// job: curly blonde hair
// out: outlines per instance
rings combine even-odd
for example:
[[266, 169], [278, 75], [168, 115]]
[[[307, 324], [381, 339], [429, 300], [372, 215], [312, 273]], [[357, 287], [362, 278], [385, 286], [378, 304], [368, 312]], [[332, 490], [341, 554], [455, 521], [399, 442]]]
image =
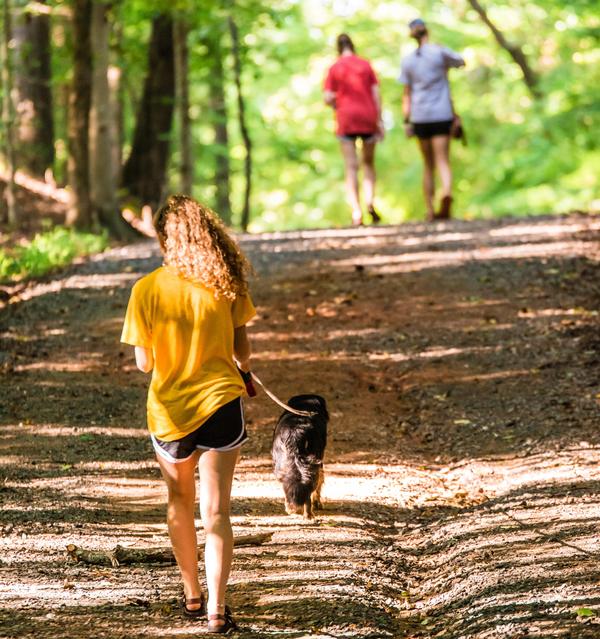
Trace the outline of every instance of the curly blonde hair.
[[224, 297], [233, 301], [237, 296], [246, 294], [248, 289], [247, 280], [251, 267], [235, 241], [230, 237], [221, 221], [213, 211], [192, 198], [184, 195], [172, 195], [156, 213], [153, 220], [164, 257], [165, 264], [174, 268], [183, 278], [199, 282], [213, 291], [216, 298]]

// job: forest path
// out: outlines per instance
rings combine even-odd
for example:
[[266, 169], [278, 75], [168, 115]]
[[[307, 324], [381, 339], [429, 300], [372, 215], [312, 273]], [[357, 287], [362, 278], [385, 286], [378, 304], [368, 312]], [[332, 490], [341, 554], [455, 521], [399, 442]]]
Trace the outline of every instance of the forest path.
[[[246, 637], [434, 637], [438, 638], [593, 637], [600, 636], [599, 554], [600, 489], [599, 375], [600, 219], [576, 215], [568, 216], [304, 232], [242, 237], [242, 243], [259, 272], [252, 288], [259, 315], [252, 328], [256, 372], [283, 399], [299, 392], [318, 392], [327, 398], [331, 415], [323, 512], [313, 524], [283, 514], [282, 491], [270, 473], [269, 440], [279, 409], [263, 395], [246, 403], [251, 440], [245, 447], [234, 489], [233, 518], [236, 534], [274, 531], [272, 541], [260, 547], [236, 549], [230, 601]], [[0, 498], [1, 502], [0, 637], [188, 638], [202, 633], [204, 628], [182, 619], [175, 605], [180, 586], [174, 566], [93, 567], [64, 562], [66, 543], [107, 550], [118, 544], [140, 547], [167, 544], [164, 510], [165, 493], [144, 428], [145, 377], [134, 369], [132, 353], [117, 342], [131, 283], [160, 262], [153, 244], [143, 243], [113, 250], [28, 287], [0, 310]]]

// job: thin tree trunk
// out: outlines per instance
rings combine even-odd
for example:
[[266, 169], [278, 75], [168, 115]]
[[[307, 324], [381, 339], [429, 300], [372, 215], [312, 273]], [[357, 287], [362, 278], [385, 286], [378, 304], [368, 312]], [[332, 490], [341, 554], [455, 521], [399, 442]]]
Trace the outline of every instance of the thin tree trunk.
[[223, 61], [223, 52], [221, 44], [221, 32], [217, 31], [212, 38], [205, 40], [208, 51], [209, 68], [210, 76], [209, 80], [210, 86], [209, 109], [213, 121], [215, 154], [214, 158], [215, 168], [214, 172], [215, 196], [215, 209], [226, 224], [231, 224], [230, 180], [229, 139], [227, 124], [227, 114], [225, 88], [225, 73]]
[[234, 63], [234, 72], [237, 96], [239, 125], [246, 152], [244, 166], [245, 182], [244, 201], [241, 220], [241, 227], [245, 232], [248, 227], [250, 216], [251, 181], [252, 175], [252, 145], [248, 130], [246, 123], [245, 112], [245, 104], [241, 82], [241, 62], [239, 36], [237, 25], [230, 15], [228, 21], [232, 44], [232, 51]]
[[16, 88], [18, 92], [18, 165], [38, 177], [43, 178], [48, 170], [53, 168], [54, 158], [54, 136], [53, 105], [51, 85], [50, 16], [48, 12], [39, 11], [39, 5], [44, 5], [46, 0], [40, 0], [38, 7], [29, 5], [20, 13], [15, 25], [14, 36], [16, 43]]
[[92, 6], [91, 43], [93, 55], [92, 98], [90, 116], [89, 140], [90, 146], [90, 179], [92, 208], [95, 219], [98, 219], [102, 226], [108, 229], [111, 235], [119, 239], [125, 239], [133, 234], [131, 228], [121, 217], [117, 197], [115, 175], [113, 164], [113, 149], [116, 145], [113, 136], [111, 98], [108, 79], [109, 65], [109, 41], [111, 29], [110, 15], [111, 4], [96, 0]]
[[538, 79], [537, 75], [530, 66], [526, 57], [521, 48], [507, 41], [503, 34], [495, 25], [488, 16], [486, 11], [477, 0], [468, 0], [470, 5], [478, 14], [484, 23], [488, 26], [495, 38], [498, 44], [510, 54], [514, 61], [520, 68], [522, 72], [524, 81], [531, 93], [536, 98], [542, 97], [538, 87]]
[[9, 0], [3, 0], [2, 65], [2, 81], [3, 89], [2, 118], [4, 133], [4, 151], [8, 172], [8, 177], [4, 191], [7, 218], [10, 225], [16, 225], [18, 221], [18, 215], [15, 197], [15, 149], [14, 140], [15, 112], [13, 98], [13, 88], [12, 65], [10, 42], [12, 36], [11, 19], [11, 8]]
[[113, 143], [112, 155], [113, 178], [116, 184], [120, 184], [123, 161], [124, 127], [124, 101], [123, 78], [123, 71], [118, 64], [120, 58], [122, 42], [122, 26], [117, 20], [113, 25], [114, 39], [114, 49], [111, 53], [116, 62], [109, 63], [108, 74], [108, 79], [110, 95], [110, 100], [111, 122], [110, 128], [111, 132], [111, 139]]
[[175, 77], [176, 81], [176, 101], [178, 109], [179, 119], [180, 149], [180, 167], [181, 189], [184, 194], [192, 195], [193, 185], [193, 171], [192, 138], [189, 96], [188, 47], [187, 41], [188, 35], [188, 27], [183, 18], [178, 18], [174, 22]]
[[153, 20], [151, 40], [149, 46], [149, 61], [142, 99], [139, 106], [131, 152], [123, 168], [122, 184], [126, 191], [137, 200], [140, 206], [149, 205], [154, 209], [159, 203], [162, 197], [165, 184], [173, 116], [175, 83], [174, 76], [173, 23], [169, 15], [161, 15]]
[[71, 189], [71, 201], [67, 216], [67, 224], [82, 228], [90, 228], [93, 222], [90, 192], [89, 149], [89, 119], [91, 103], [92, 76], [91, 27], [93, 0], [73, 0], [72, 7], [73, 42], [72, 46], [73, 60], [73, 76], [69, 106], [68, 138], [69, 144], [69, 181]]

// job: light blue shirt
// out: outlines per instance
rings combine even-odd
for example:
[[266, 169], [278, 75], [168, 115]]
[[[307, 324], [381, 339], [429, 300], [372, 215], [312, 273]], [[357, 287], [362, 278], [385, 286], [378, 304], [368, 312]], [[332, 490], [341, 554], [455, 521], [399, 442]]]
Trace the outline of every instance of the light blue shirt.
[[433, 44], [426, 43], [403, 59], [398, 82], [410, 86], [411, 92], [410, 121], [416, 123], [439, 122], [453, 120], [453, 110], [447, 76], [448, 69], [454, 67], [461, 67], [465, 65], [464, 59], [457, 53], [448, 48]]

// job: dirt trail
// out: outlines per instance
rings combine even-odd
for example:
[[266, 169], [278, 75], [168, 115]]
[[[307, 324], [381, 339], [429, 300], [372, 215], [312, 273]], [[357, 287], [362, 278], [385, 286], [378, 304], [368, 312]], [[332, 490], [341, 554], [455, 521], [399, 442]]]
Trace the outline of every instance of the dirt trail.
[[[273, 541], [261, 547], [236, 549], [230, 601], [246, 637], [592, 638], [600, 636], [599, 501], [600, 475], [599, 380], [600, 219], [576, 215], [558, 218], [536, 218], [290, 233], [241, 238], [259, 274], [251, 287], [260, 314], [252, 328], [256, 372], [283, 399], [299, 392], [319, 392], [327, 398], [332, 416], [324, 493], [326, 508], [314, 524], [284, 515], [281, 490], [270, 473], [269, 449], [272, 426], [280, 411], [264, 396], [246, 402], [250, 436], [234, 487], [235, 534], [273, 531]], [[0, 637], [75, 638], [195, 637], [204, 629], [181, 618], [177, 610], [178, 580], [174, 566], [94, 567], [64, 562], [66, 543], [107, 550], [117, 543], [139, 547], [167, 544], [163, 489], [144, 428], [145, 377], [134, 369], [131, 353], [117, 342], [131, 283], [160, 262], [152, 243], [115, 249], [27, 288], [0, 310], [0, 550]]]

